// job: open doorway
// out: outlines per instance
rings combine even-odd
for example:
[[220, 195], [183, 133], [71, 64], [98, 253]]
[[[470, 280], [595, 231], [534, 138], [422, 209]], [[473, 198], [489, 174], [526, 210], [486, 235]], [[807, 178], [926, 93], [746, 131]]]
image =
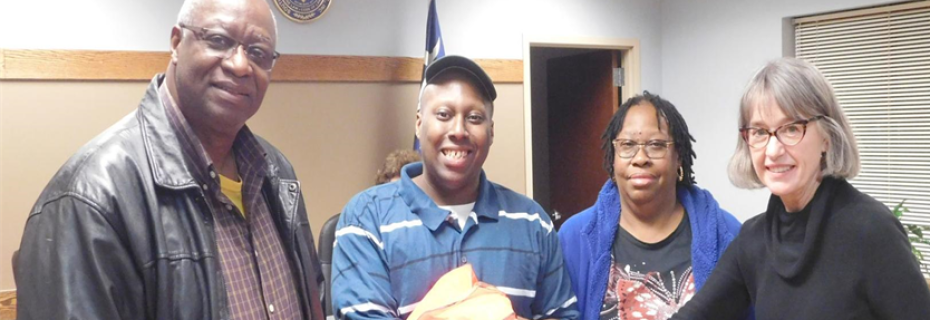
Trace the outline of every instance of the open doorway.
[[620, 102], [638, 91], [638, 41], [633, 40], [589, 41], [527, 42], [524, 58], [525, 82], [525, 115], [527, 119], [527, 194], [542, 205], [558, 227], [570, 216], [592, 205], [607, 176], [602, 166], [603, 160], [600, 136]]

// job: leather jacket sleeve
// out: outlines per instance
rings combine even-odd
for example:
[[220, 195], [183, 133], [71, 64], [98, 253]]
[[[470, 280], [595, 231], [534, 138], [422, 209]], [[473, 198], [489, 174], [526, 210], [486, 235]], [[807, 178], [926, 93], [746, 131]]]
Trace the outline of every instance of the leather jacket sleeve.
[[18, 319], [136, 319], [145, 318], [143, 284], [132, 257], [100, 207], [87, 199], [73, 194], [67, 194], [53, 199], [31, 215], [27, 221], [21, 247], [30, 249], [22, 251], [17, 261], [18, 272], [16, 276], [19, 298]]
[[296, 251], [296, 255], [292, 258], [299, 262], [299, 274], [309, 305], [310, 319], [324, 319], [323, 303], [326, 292], [322, 289], [324, 279], [317, 251], [308, 217], [307, 209], [303, 195], [300, 191], [293, 197], [282, 196], [294, 189], [291, 184], [300, 189], [298, 180], [292, 164], [279, 150], [264, 139], [256, 135], [257, 139], [267, 153], [269, 160], [273, 165], [272, 171], [278, 180], [280, 188], [278, 193], [281, 197], [280, 202], [286, 205], [290, 205], [296, 200], [296, 213], [293, 218], [297, 227], [293, 247]]

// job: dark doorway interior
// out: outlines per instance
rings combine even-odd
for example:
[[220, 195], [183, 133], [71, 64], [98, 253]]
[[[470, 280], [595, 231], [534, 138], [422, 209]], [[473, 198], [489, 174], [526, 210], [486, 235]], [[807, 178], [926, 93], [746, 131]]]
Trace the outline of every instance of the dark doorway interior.
[[532, 47], [531, 60], [533, 160], [533, 196], [553, 218], [557, 228], [569, 217], [593, 204], [602, 185], [607, 179], [606, 171], [602, 168], [603, 156], [600, 137], [619, 102], [619, 87], [613, 86], [613, 69], [619, 65], [618, 52], [611, 50], [603, 50], [564, 48], [540, 48]]

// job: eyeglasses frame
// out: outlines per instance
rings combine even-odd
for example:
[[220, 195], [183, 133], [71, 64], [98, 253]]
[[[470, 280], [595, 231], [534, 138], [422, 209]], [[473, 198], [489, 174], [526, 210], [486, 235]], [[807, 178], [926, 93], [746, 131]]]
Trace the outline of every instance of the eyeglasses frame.
[[[756, 149], [761, 149], [766, 147], [771, 140], [771, 136], [775, 136], [779, 143], [786, 146], [793, 146], [800, 143], [806, 135], [807, 127], [810, 122], [812, 122], [823, 119], [828, 118], [826, 115], [818, 115], [810, 118], [794, 121], [778, 127], [773, 130], [769, 130], [757, 127], [743, 127], [739, 129], [740, 134], [744, 142], [746, 142], [749, 147]], [[778, 134], [778, 131], [784, 128], [794, 125], [798, 125], [798, 124], [802, 125], [802, 133], [797, 142], [790, 144], [785, 143]], [[767, 132], [768, 136], [763, 145], [759, 146], [754, 146], [750, 143], [748, 134], [751, 129], [758, 129]]]
[[[644, 152], [647, 158], [652, 159], [662, 159], [668, 154], [668, 150], [670, 146], [674, 144], [674, 141], [656, 140], [651, 140], [646, 142], [640, 143], [636, 143], [635, 141], [627, 139], [614, 139], [612, 143], [614, 147], [615, 152], [614, 152], [616, 156], [622, 159], [631, 159], [635, 157], [640, 151]], [[666, 145], [665, 154], [661, 155], [663, 156], [654, 157], [647, 151], [643, 151], [644, 147], [653, 142], [660, 142]], [[636, 147], [636, 150], [630, 155], [626, 157], [620, 154], [620, 149], [617, 144], [624, 141], [632, 141]]]
[[[199, 40], [205, 41], [205, 35], [211, 28], [187, 25], [179, 22], [178, 27], [181, 28], [186, 29], [194, 33]], [[226, 54], [226, 56], [220, 56], [221, 59], [228, 59], [234, 55], [240, 46], [245, 49], [249, 48], [242, 42], [228, 35], [223, 35], [233, 41], [234, 43]], [[267, 69], [257, 65], [253, 60], [247, 58], [249, 62], [264, 71], [271, 72], [281, 54], [275, 50], [272, 50], [272, 59], [271, 66]]]

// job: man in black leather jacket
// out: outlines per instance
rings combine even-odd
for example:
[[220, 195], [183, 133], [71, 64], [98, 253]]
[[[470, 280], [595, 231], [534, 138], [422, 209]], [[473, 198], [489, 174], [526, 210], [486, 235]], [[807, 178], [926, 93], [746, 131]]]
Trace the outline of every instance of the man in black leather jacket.
[[171, 60], [165, 75], [155, 75], [137, 109], [80, 149], [53, 177], [29, 214], [17, 261], [18, 317], [24, 319], [322, 319], [319, 288], [322, 277], [298, 180], [290, 163], [275, 147], [251, 133], [245, 123], [260, 107], [275, 62], [276, 26], [268, 4], [261, 0], [186, 0], [176, 24], [171, 33]]

